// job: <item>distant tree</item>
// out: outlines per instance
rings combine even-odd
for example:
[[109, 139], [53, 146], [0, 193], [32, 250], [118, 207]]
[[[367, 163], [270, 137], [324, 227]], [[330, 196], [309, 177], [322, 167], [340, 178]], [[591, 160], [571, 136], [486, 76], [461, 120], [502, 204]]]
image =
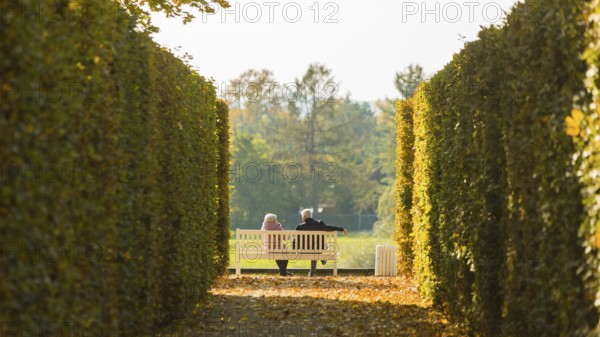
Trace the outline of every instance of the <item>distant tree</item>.
[[[287, 181], [276, 180], [267, 184], [243, 182], [233, 182], [232, 223], [243, 224], [253, 220], [263, 212], [279, 212], [283, 216], [296, 213], [299, 207], [310, 207], [317, 208], [323, 205], [335, 206], [339, 214], [350, 214], [354, 213], [371, 214], [375, 212], [379, 195], [383, 192], [382, 181], [393, 175], [394, 137], [394, 115], [392, 102], [384, 114], [375, 115], [370, 103], [352, 101], [348, 95], [341, 97], [338, 93], [339, 87], [329, 68], [319, 64], [311, 64], [302, 76], [284, 86], [278, 83], [270, 70], [248, 70], [232, 81], [227, 89], [226, 97], [231, 108], [233, 171], [236, 163], [243, 165], [249, 163], [278, 163], [277, 173], [280, 177], [284, 169], [289, 176]], [[290, 164], [302, 164], [302, 179], [293, 180], [294, 170]], [[268, 168], [262, 167], [266, 179]]]
[[255, 114], [259, 111], [264, 114], [266, 111], [281, 110], [283, 102], [283, 98], [280, 94], [280, 85], [276, 80], [272, 71], [265, 69], [260, 70], [250, 69], [241, 74], [235, 79], [231, 80], [226, 97], [230, 105], [234, 105], [239, 108], [243, 107], [247, 109], [253, 109]]
[[231, 80], [224, 95], [230, 107], [236, 108], [235, 120], [236, 130], [251, 134], [258, 133], [265, 134], [262, 118], [272, 119], [275, 114], [281, 110], [281, 105], [277, 97], [271, 99], [270, 94], [268, 89], [271, 83], [275, 83], [274, 74], [267, 69], [258, 71], [253, 69], [249, 69], [238, 76], [238, 78]]
[[[369, 107], [352, 101], [347, 96], [344, 100], [338, 96], [339, 86], [332, 75], [332, 71], [323, 65], [315, 63], [310, 65], [302, 78], [296, 79], [296, 90], [293, 98], [290, 103], [290, 110], [292, 115], [298, 117], [298, 122], [290, 126], [289, 134], [294, 136], [297, 148], [296, 155], [300, 155], [304, 164], [310, 169], [313, 176], [313, 183], [306, 184], [306, 204], [318, 209], [319, 204], [326, 199], [340, 200], [345, 198], [334, 194], [337, 182], [351, 185], [350, 191], [356, 192], [352, 185], [360, 180], [355, 178], [365, 178], [368, 174], [359, 171], [357, 166], [366, 162], [365, 158], [351, 158], [371, 134], [368, 125], [373, 123], [373, 115]], [[355, 195], [355, 200], [359, 200], [368, 190], [364, 190]], [[339, 176], [345, 172], [351, 172], [353, 175]], [[327, 169], [323, 169], [327, 163], [333, 163]], [[330, 183], [332, 174], [336, 183]], [[319, 165], [318, 170], [315, 165]]]
[[411, 64], [402, 71], [396, 73], [395, 78], [395, 83], [396, 87], [400, 94], [402, 99], [407, 99], [412, 97], [416, 89], [421, 82], [425, 80], [423, 69], [419, 64]]
[[396, 112], [393, 99], [383, 99], [375, 102], [376, 114], [376, 123], [369, 147], [372, 160], [373, 170], [379, 173], [378, 177], [377, 194], [379, 196], [376, 212], [378, 219], [374, 226], [374, 233], [380, 237], [390, 237], [393, 233], [395, 221], [394, 193], [395, 189], [395, 169], [396, 147]]
[[260, 134], [271, 146], [274, 159], [282, 159], [287, 157], [292, 150], [293, 146], [290, 142], [281, 142], [288, 134], [289, 125], [294, 123], [297, 117], [290, 114], [285, 103], [285, 99], [282, 94], [282, 85], [276, 81], [273, 73], [269, 69], [257, 70], [251, 69], [244, 72], [230, 83], [225, 96], [231, 108], [232, 122], [235, 133]]
[[379, 219], [374, 224], [374, 234], [379, 237], [383, 237], [390, 238], [394, 232], [395, 228], [396, 215], [395, 208], [395, 194], [396, 188], [394, 184], [387, 186], [378, 201], [377, 209], [376, 213]]
[[307, 206], [318, 209], [320, 194], [325, 193], [319, 186], [322, 182], [321, 171], [319, 166], [328, 161], [334, 153], [334, 146], [342, 139], [334, 126], [335, 116], [335, 96], [338, 87], [331, 70], [320, 64], [311, 64], [303, 76], [295, 80], [295, 91], [292, 97], [288, 97], [289, 107], [293, 115], [297, 117], [298, 121], [289, 131], [292, 136], [296, 146], [295, 154], [309, 170], [311, 175], [315, 175], [313, 182], [304, 185], [305, 197], [304, 202]]
[[233, 137], [232, 155], [233, 159], [230, 171], [230, 181], [232, 186], [231, 223], [240, 228], [255, 228], [261, 224], [265, 213], [273, 213], [287, 215], [297, 211], [298, 198], [294, 194], [294, 190], [291, 183], [281, 175], [282, 165], [274, 166], [272, 158], [271, 147], [260, 134], [251, 135], [241, 133]]
[[[381, 181], [381, 170], [378, 164], [378, 148], [375, 140], [377, 135], [377, 118], [369, 103], [352, 101], [347, 97], [343, 100], [339, 100], [338, 104], [339, 116], [335, 118], [339, 121], [347, 121], [347, 125], [339, 129], [343, 142], [337, 146], [336, 160], [341, 163], [340, 179], [344, 186], [336, 185], [333, 191], [336, 199], [340, 200], [348, 199], [352, 200], [352, 209], [348, 212], [373, 213], [376, 207]], [[347, 196], [346, 191], [352, 192]]]
[[162, 12], [168, 17], [182, 17], [183, 23], [189, 23], [196, 17], [187, 8], [195, 9], [199, 12], [210, 13], [214, 13], [216, 6], [227, 8], [230, 6], [227, 0], [139, 0], [116, 0], [122, 6], [132, 15], [138, 20], [138, 22], [147, 28], [151, 31], [158, 31], [158, 29], [150, 24], [150, 13], [145, 9], [147, 8], [152, 12]]
[[376, 116], [376, 123], [373, 136], [371, 140], [375, 168], [381, 171], [383, 183], [390, 184], [390, 180], [394, 180], [395, 168], [396, 144], [396, 111], [394, 106], [395, 102], [391, 99], [383, 99], [375, 102]]

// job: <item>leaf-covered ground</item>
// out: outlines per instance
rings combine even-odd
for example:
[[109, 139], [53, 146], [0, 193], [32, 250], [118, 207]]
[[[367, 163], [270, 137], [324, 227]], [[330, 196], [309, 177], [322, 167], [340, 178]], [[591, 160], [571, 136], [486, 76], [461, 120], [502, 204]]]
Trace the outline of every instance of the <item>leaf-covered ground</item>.
[[200, 304], [196, 313], [187, 319], [178, 321], [159, 335], [164, 337], [185, 336], [283, 336], [292, 337], [309, 336], [320, 337], [333, 336], [462, 336], [458, 328], [447, 322], [443, 315], [433, 310], [429, 303], [420, 298], [413, 283], [409, 279], [367, 276], [353, 277], [319, 277], [309, 278], [303, 275], [291, 277], [254, 275], [238, 277], [231, 276], [220, 279], [215, 285], [208, 300]]

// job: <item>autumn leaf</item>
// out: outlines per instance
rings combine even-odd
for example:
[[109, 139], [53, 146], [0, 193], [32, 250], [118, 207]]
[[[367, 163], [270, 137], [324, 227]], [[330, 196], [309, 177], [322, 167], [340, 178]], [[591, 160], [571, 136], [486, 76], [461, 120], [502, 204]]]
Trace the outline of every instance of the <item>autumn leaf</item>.
[[[431, 303], [420, 297], [413, 280], [402, 277], [370, 277], [366, 276], [320, 277], [311, 278], [301, 277], [285, 277], [261, 275], [246, 275], [239, 277], [224, 277], [218, 280], [211, 291], [210, 303], [200, 306], [200, 312], [186, 322], [199, 336], [204, 332], [219, 331], [221, 325], [231, 321], [237, 324], [227, 325], [229, 334], [245, 335], [248, 331], [300, 336], [319, 335], [318, 331], [325, 332], [332, 336], [464, 336], [456, 325], [450, 324], [445, 316], [431, 307]], [[159, 336], [175, 336], [164, 333]]]
[[577, 109], [573, 109], [570, 115], [565, 118], [566, 128], [567, 135], [574, 137], [579, 136], [581, 132], [580, 125], [582, 119], [583, 119], [584, 115], [582, 111]]

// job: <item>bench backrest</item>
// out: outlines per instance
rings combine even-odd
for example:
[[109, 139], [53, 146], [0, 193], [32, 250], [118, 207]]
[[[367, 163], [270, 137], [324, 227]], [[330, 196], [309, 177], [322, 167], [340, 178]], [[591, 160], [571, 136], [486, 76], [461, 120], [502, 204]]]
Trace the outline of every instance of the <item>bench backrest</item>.
[[236, 245], [239, 245], [238, 249], [245, 249], [243, 250], [253, 249], [265, 251], [278, 251], [282, 250], [289, 251], [296, 253], [314, 253], [328, 251], [337, 251], [337, 232], [313, 231], [298, 231], [292, 230], [276, 231], [248, 230], [236, 229]]

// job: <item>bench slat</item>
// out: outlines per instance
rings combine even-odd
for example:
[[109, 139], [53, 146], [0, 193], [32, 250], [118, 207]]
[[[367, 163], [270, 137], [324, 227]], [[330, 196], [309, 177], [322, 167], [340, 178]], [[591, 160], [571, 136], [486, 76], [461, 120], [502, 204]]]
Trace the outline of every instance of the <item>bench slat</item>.
[[334, 276], [337, 276], [337, 255], [338, 251], [337, 240], [337, 232], [313, 231], [298, 231], [292, 230], [276, 231], [248, 230], [236, 229], [236, 276], [241, 274], [241, 259], [256, 260], [262, 259], [277, 260], [285, 259], [288, 260], [334, 260]]

